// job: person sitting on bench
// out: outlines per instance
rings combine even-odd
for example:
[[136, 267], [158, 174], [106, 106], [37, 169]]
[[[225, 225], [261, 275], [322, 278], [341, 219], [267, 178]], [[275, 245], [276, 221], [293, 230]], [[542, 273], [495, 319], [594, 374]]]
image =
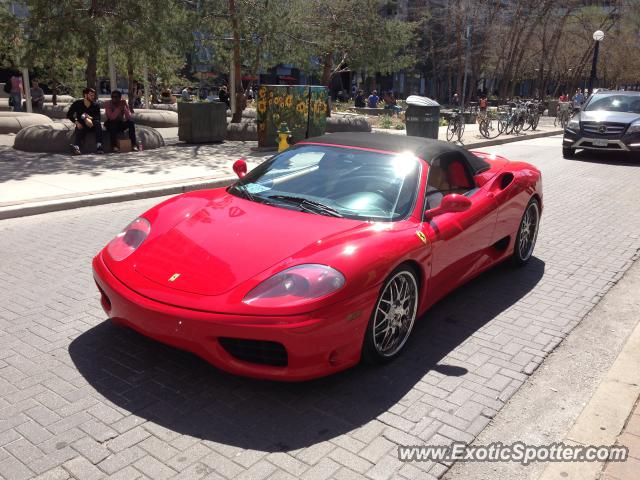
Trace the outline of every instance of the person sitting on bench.
[[125, 99], [122, 99], [121, 91], [115, 90], [111, 92], [111, 100], [104, 103], [106, 116], [105, 127], [109, 133], [111, 146], [113, 152], [119, 152], [117, 137], [119, 133], [128, 130], [133, 150], [138, 151], [138, 146], [136, 140], [135, 126], [133, 121], [131, 112]]
[[103, 153], [102, 142], [102, 131], [99, 105], [95, 102], [96, 94], [95, 89], [88, 87], [83, 90], [83, 99], [75, 101], [70, 107], [67, 114], [67, 118], [75, 124], [75, 128], [74, 143], [71, 145], [72, 153], [77, 155], [81, 154], [80, 145], [86, 134], [90, 132], [94, 132], [96, 141], [96, 149], [99, 154]]

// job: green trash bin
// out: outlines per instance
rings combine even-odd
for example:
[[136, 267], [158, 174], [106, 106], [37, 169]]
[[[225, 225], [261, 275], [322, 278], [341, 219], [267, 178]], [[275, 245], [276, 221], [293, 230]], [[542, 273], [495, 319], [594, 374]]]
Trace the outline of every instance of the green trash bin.
[[440, 105], [436, 101], [429, 98], [415, 95], [410, 95], [406, 101], [408, 105], [405, 115], [405, 119], [407, 135], [429, 138], [438, 139], [440, 112]]

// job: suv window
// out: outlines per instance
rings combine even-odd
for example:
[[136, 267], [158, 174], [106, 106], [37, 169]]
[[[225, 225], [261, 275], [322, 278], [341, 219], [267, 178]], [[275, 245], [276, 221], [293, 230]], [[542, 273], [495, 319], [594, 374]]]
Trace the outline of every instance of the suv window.
[[594, 96], [584, 109], [584, 111], [610, 111], [632, 113], [640, 113], [640, 96], [617, 94], [612, 95]]

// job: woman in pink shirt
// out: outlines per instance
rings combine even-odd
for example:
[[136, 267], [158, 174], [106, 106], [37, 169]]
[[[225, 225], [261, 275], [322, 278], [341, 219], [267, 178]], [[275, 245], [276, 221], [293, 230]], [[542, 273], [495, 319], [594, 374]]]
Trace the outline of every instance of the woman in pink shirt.
[[22, 97], [24, 90], [22, 76], [17, 73], [15, 73], [10, 77], [11, 87], [10, 97], [14, 112], [22, 112]]
[[111, 100], [105, 103], [105, 108], [106, 120], [104, 124], [106, 129], [109, 133], [111, 147], [113, 152], [118, 152], [119, 148], [117, 142], [117, 137], [119, 133], [128, 130], [133, 150], [138, 150], [138, 146], [136, 140], [135, 126], [133, 121], [131, 112], [126, 101], [122, 99], [121, 91], [115, 90], [111, 94]]

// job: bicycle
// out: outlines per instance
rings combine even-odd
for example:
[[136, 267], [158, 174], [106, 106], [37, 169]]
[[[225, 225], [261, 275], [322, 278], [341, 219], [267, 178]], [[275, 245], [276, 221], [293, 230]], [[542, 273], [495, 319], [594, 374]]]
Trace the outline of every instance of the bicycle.
[[457, 136], [457, 141], [462, 143], [462, 137], [464, 132], [465, 126], [464, 115], [459, 109], [455, 109], [453, 114], [448, 120], [447, 131], [446, 135], [447, 141], [452, 141], [455, 136]]
[[531, 129], [533, 131], [535, 131], [539, 122], [540, 116], [539, 110], [539, 106], [538, 102], [534, 101], [530, 101], [525, 103], [525, 120], [526, 124], [523, 128], [523, 131]]
[[478, 114], [477, 121], [479, 126], [479, 130], [481, 134], [484, 138], [491, 139], [498, 137], [501, 133], [499, 126], [499, 120], [493, 113], [484, 111]]
[[560, 124], [563, 129], [568, 125], [569, 119], [571, 115], [571, 106], [570, 102], [560, 102], [558, 105], [557, 114], [554, 120], [554, 126]]

